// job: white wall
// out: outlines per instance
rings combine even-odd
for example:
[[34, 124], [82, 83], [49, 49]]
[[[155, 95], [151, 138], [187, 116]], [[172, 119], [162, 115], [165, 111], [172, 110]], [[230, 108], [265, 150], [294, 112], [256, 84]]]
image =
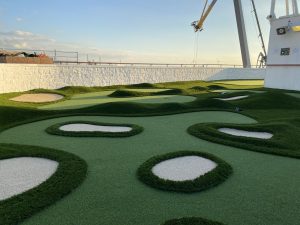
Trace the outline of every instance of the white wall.
[[288, 67], [286, 66], [282, 68], [280, 67], [275, 67], [269, 66], [267, 69], [267, 74], [265, 80], [265, 87], [272, 88], [281, 89], [292, 90], [296, 90], [300, 91], [300, 66], [298, 67], [290, 66]]
[[21, 64], [0, 64], [0, 93], [17, 92], [40, 88], [51, 89], [55, 89], [67, 86], [105, 86], [144, 83], [155, 83], [179, 81], [206, 80], [262, 79], [265, 78], [265, 69], [249, 69], [231, 68], [225, 69], [219, 68], [167, 67], [155, 67], [151, 66], [147, 67], [117, 66], [68, 65], [43, 65]]

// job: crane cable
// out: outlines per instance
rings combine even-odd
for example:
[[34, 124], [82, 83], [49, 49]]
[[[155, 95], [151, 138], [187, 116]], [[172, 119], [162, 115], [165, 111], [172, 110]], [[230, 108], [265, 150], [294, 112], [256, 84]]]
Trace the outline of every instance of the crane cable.
[[[197, 64], [198, 55], [199, 47], [199, 32], [197, 32], [195, 33], [194, 46], [194, 53], [193, 64]], [[208, 0], [206, 0], [204, 6], [200, 19], [202, 19], [204, 14], [205, 14], [206, 9], [208, 4]]]
[[193, 64], [197, 64], [198, 57], [199, 45], [199, 32], [197, 32], [195, 33], [194, 46], [194, 53]]

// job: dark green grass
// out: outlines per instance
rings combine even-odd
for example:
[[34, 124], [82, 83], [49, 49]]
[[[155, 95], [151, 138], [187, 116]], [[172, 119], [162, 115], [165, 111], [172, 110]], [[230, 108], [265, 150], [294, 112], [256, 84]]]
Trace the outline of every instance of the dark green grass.
[[182, 90], [178, 89], [174, 89], [157, 92], [143, 92], [128, 90], [120, 89], [115, 91], [111, 94], [107, 96], [111, 97], [115, 97], [119, 98], [126, 97], [140, 97], [151, 96], [168, 95], [183, 95], [184, 93]]
[[183, 218], [170, 220], [162, 224], [163, 225], [223, 225], [225, 224], [221, 223], [205, 219], [197, 217], [192, 217], [188, 218]]
[[[300, 158], [300, 153], [299, 149], [300, 141], [299, 139], [295, 139], [291, 140], [291, 137], [297, 136], [300, 132], [299, 120], [289, 121], [291, 123], [283, 122], [269, 123], [249, 125], [223, 124], [197, 124], [192, 126], [188, 128], [188, 132], [192, 135], [202, 139], [221, 144], [259, 152], [289, 157]], [[239, 137], [223, 133], [217, 130], [224, 127], [249, 131], [268, 132], [274, 135], [270, 140], [264, 140], [256, 138]]]
[[[221, 159], [211, 154], [195, 151], [180, 151], [178, 152], [174, 152], [162, 155], [155, 156], [151, 158], [141, 165], [138, 170], [137, 173], [138, 178], [143, 182], [148, 185], [155, 188], [167, 191], [183, 192], [188, 193], [203, 191], [218, 185], [225, 181], [232, 173], [232, 167]], [[191, 181], [184, 181], [180, 182], [162, 179], [158, 177], [152, 173], [152, 168], [159, 163], [167, 160], [185, 156], [199, 156], [214, 161], [217, 165], [217, 167], [211, 171]]]
[[154, 88], [157, 86], [155, 84], [147, 83], [141, 83], [137, 84], [128, 85], [125, 87], [134, 88], [143, 88], [141, 89], [148, 88]]
[[227, 89], [227, 88], [221, 85], [210, 85], [208, 86], [207, 86], [209, 90], [222, 90]]
[[0, 225], [11, 225], [18, 224], [25, 219], [40, 211], [46, 207], [52, 204], [71, 192], [82, 183], [86, 176], [87, 170], [87, 164], [80, 158], [70, 153], [60, 151], [53, 149], [31, 146], [8, 144], [0, 144], [0, 160], [18, 157], [37, 157], [50, 159], [58, 162], [59, 164], [57, 171], [46, 181], [37, 187], [25, 192], [24, 193], [0, 202]]
[[[128, 137], [136, 135], [142, 132], [143, 128], [137, 125], [131, 124], [124, 124], [106, 123], [102, 123], [90, 121], [67, 121], [69, 122], [59, 123], [54, 125], [47, 128], [46, 132], [53, 135], [65, 136], [72, 137], [109, 137], [113, 138]], [[79, 124], [86, 124], [102, 126], [113, 126], [128, 127], [132, 128], [132, 130], [127, 132], [108, 132], [92, 131], [94, 132], [82, 131], [75, 132], [69, 131], [65, 131], [58, 129], [62, 126], [72, 124]]]
[[107, 96], [111, 97], [115, 97], [119, 98], [126, 97], [140, 97], [151, 96], [151, 93], [145, 92], [139, 92], [137, 91], [125, 90], [120, 89], [115, 91], [111, 94]]

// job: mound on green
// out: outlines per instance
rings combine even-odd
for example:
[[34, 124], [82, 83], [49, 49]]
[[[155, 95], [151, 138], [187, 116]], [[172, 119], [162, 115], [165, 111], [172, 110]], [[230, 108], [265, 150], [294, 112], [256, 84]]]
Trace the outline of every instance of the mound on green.
[[127, 85], [127, 87], [142, 88], [154, 88], [157, 86], [155, 84], [147, 83], [141, 83], [137, 84]]
[[226, 87], [219, 85], [213, 84], [215, 85], [210, 85], [206, 87], [210, 90], [222, 90], [226, 89]]
[[163, 225], [225, 225], [225, 224], [218, 222], [205, 219], [198, 217], [192, 217], [188, 218], [183, 218], [170, 220], [162, 224]]
[[206, 91], [207, 89], [207, 87], [199, 86], [196, 86], [189, 88], [190, 90], [199, 91]]
[[173, 89], [160, 91], [150, 92], [152, 91], [147, 92], [143, 91], [135, 91], [128, 89], [120, 89], [115, 91], [111, 94], [107, 96], [111, 97], [115, 97], [119, 98], [126, 97], [140, 97], [151, 96], [168, 95], [180, 95], [185, 93], [182, 90], [178, 89]]
[[123, 90], [119, 89], [121, 90], [117, 90], [112, 93], [113, 94], [107, 95], [110, 97], [122, 98], [123, 97], [140, 97], [149, 96], [152, 94], [145, 92], [140, 92], [127, 90]]

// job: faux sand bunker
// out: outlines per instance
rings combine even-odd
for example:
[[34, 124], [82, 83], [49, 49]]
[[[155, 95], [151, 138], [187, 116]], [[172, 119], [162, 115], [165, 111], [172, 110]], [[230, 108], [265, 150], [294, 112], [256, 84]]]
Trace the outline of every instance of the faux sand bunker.
[[182, 181], [193, 180], [211, 171], [217, 167], [217, 164], [211, 160], [202, 157], [196, 156], [185, 156], [183, 157], [179, 157], [167, 160], [157, 164], [152, 169], [153, 174], [157, 176], [162, 179], [174, 181]]
[[216, 99], [224, 101], [232, 101], [237, 100], [244, 99], [249, 97], [249, 95], [244, 95], [242, 96], [238, 96], [227, 98], [214, 98]]
[[241, 130], [237, 129], [229, 128], [219, 128], [218, 131], [220, 131], [220, 132], [235, 136], [244, 137], [256, 138], [261, 139], [271, 139], [273, 136], [273, 134], [266, 132], [257, 132]]
[[60, 100], [64, 98], [64, 96], [58, 94], [44, 93], [39, 93], [37, 94], [25, 94], [9, 99], [12, 101], [20, 102], [33, 103], [39, 103], [54, 102]]
[[198, 192], [210, 188], [219, 184], [226, 180], [232, 172], [231, 166], [224, 161], [211, 154], [201, 152], [189, 151], [182, 151], [156, 156], [150, 159], [140, 166], [137, 173], [140, 180], [146, 184], [158, 189], [181, 192]]
[[42, 158], [26, 157], [18, 157], [20, 158], [15, 158], [0, 160], [0, 201], [22, 193], [36, 187], [45, 181], [53, 175], [56, 171], [58, 167], [58, 162], [51, 160]]
[[88, 121], [71, 121], [67, 122], [56, 124], [46, 129], [46, 131], [50, 134], [65, 136], [84, 137], [127, 137], [135, 135], [143, 131], [143, 128], [137, 125], [131, 124], [119, 124], [103, 123]]
[[132, 128], [131, 127], [113, 126], [108, 126], [96, 125], [80, 123], [76, 123], [72, 124], [64, 125], [58, 128], [63, 131], [78, 132], [109, 132], [113, 133], [124, 132], [128, 132], [132, 130]]

